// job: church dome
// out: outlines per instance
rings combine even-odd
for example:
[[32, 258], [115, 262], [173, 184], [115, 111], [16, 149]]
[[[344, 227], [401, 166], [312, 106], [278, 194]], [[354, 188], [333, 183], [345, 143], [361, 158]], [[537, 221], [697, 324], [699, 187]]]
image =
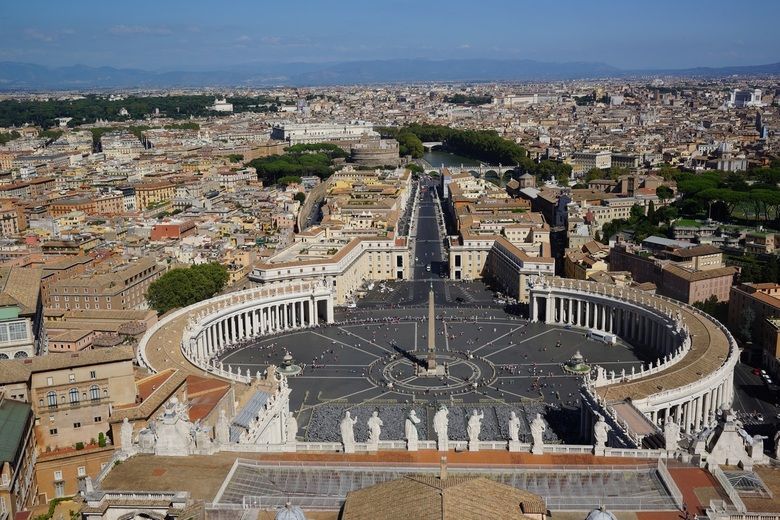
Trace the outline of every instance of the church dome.
[[603, 506], [590, 512], [586, 518], [586, 520], [616, 520], [615, 515], [608, 511], [607, 511]]
[[307, 520], [302, 510], [299, 506], [295, 506], [288, 502], [285, 506], [276, 512], [275, 520]]

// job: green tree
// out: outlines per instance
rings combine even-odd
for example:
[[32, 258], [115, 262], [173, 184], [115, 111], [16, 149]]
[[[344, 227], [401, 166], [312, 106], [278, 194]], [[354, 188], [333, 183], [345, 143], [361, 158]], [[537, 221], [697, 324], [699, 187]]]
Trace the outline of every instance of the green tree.
[[237, 154], [230, 154], [227, 156], [230, 162], [233, 163], [238, 163], [243, 162], [244, 158], [243, 154], [239, 154], [235, 153]]
[[755, 320], [755, 313], [751, 307], [747, 305], [742, 311], [741, 316], [742, 318], [741, 323], [741, 327], [739, 333], [743, 341], [748, 342], [752, 341], [752, 333], [753, 323]]
[[305, 201], [306, 197], [305, 193], [301, 192], [299, 192], [294, 195], [293, 199], [302, 203]]
[[654, 203], [651, 199], [648, 204], [647, 217], [648, 221], [653, 224], [657, 224], [656, 217], [656, 212]]
[[291, 184], [301, 184], [301, 177], [294, 175], [290, 175], [279, 178], [276, 183], [282, 186], [287, 186]]
[[410, 132], [402, 132], [397, 135], [396, 139], [399, 144], [399, 154], [402, 156], [410, 156], [415, 159], [423, 157], [424, 152], [424, 148], [421, 140], [414, 134]]
[[707, 313], [722, 323], [726, 323], [728, 316], [728, 302], [720, 302], [715, 295], [713, 295], [703, 301], [695, 302], [693, 306]]
[[595, 167], [586, 172], [585, 179], [588, 183], [595, 180], [603, 179], [607, 177], [607, 172], [601, 169]]
[[667, 186], [661, 185], [656, 188], [656, 194], [663, 205], [667, 200], [672, 199], [674, 195], [672, 189]]
[[222, 289], [230, 277], [225, 267], [217, 263], [210, 263], [192, 266], [188, 268], [178, 268], [170, 270], [150, 285], [146, 295], [149, 305], [161, 314], [175, 308], [183, 307], [211, 297]]

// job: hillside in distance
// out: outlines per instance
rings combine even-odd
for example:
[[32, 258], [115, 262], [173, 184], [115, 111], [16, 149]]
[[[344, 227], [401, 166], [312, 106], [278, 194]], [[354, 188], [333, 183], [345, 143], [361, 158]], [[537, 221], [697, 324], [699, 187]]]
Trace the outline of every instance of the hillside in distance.
[[335, 85], [430, 82], [501, 81], [542, 81], [656, 75], [696, 76], [711, 77], [734, 75], [757, 75], [780, 74], [780, 63], [764, 65], [664, 70], [624, 70], [599, 62], [578, 62], [556, 63], [527, 60], [465, 59], [431, 60], [425, 59], [400, 59], [318, 63], [261, 63], [208, 71], [169, 71], [159, 72], [136, 69], [77, 65], [57, 67], [15, 62], [0, 62], [0, 90], [79, 90], [125, 88], [216, 87], [324, 86]]

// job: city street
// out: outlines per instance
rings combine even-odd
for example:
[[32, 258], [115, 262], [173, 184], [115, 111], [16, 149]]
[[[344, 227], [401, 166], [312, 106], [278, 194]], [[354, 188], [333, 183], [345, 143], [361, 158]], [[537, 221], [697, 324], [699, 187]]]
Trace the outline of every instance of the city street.
[[440, 233], [439, 220], [434, 199], [436, 182], [432, 180], [420, 182], [419, 195], [421, 199], [418, 203], [418, 212], [416, 216], [417, 232], [413, 249], [414, 259], [413, 257], [414, 280], [437, 280], [447, 276], [447, 261], [444, 249], [443, 238]]
[[747, 431], [752, 434], [767, 435], [772, 439], [780, 421], [777, 417], [780, 409], [777, 405], [779, 397], [776, 386], [772, 390], [760, 376], [752, 373], [753, 367], [740, 362], [736, 367], [734, 375], [735, 395], [733, 408], [737, 411]]

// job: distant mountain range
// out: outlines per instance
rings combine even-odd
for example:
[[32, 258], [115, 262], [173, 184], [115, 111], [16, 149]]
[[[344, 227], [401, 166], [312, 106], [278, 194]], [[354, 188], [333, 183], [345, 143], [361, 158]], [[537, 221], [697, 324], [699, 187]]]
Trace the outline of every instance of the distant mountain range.
[[110, 67], [91, 67], [80, 65], [60, 67], [48, 67], [34, 64], [14, 62], [0, 62], [0, 90], [78, 90], [124, 88], [213, 87], [241, 87], [304, 86], [426, 82], [559, 80], [662, 75], [712, 77], [735, 75], [755, 75], [780, 74], [780, 63], [763, 65], [663, 70], [623, 70], [600, 62], [578, 62], [554, 63], [529, 60], [467, 59], [432, 60], [422, 59], [399, 59], [319, 63], [264, 63], [228, 67], [221, 70], [205, 71], [179, 71], [157, 72], [138, 69], [122, 69]]

